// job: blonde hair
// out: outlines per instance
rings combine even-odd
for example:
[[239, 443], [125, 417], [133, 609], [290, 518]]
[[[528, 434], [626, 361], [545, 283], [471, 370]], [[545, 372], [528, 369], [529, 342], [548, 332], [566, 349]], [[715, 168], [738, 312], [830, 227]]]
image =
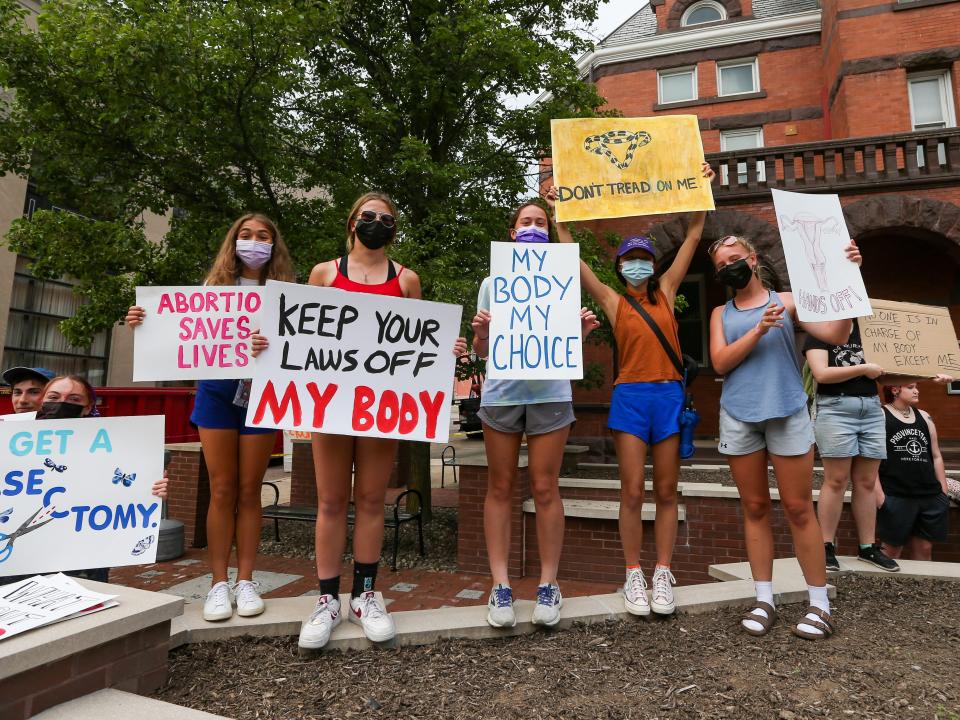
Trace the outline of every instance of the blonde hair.
[[712, 259], [721, 247], [730, 247], [722, 242], [732, 238], [736, 244], [740, 245], [747, 253], [756, 255], [757, 259], [757, 264], [754, 271], [761, 281], [764, 287], [768, 289], [779, 290], [780, 286], [779, 278], [773, 270], [765, 263], [762, 256], [751, 241], [742, 236], [727, 235], [714, 242], [708, 249], [708, 254]]
[[275, 223], [265, 215], [258, 213], [246, 213], [237, 219], [230, 227], [206, 277], [205, 284], [213, 286], [235, 284], [242, 270], [242, 264], [236, 256], [236, 243], [239, 232], [244, 223], [250, 220], [254, 220], [266, 226], [273, 241], [273, 248], [270, 260], [261, 268], [259, 281], [262, 285], [266, 279], [291, 282], [295, 281], [295, 272], [289, 251]]
[[366, 203], [372, 200], [377, 200], [385, 203], [396, 220], [398, 213], [397, 207], [391, 197], [384, 193], [376, 191], [371, 191], [360, 196], [354, 203], [347, 217], [346, 224], [346, 249], [348, 253], [353, 249], [355, 233], [351, 230], [351, 225], [360, 208]]

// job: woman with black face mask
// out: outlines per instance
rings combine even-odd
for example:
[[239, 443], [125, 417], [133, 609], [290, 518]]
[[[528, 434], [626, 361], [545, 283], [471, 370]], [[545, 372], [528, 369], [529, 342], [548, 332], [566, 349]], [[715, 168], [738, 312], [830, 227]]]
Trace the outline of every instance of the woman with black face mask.
[[[719, 280], [733, 290], [733, 298], [712, 312], [710, 330], [710, 353], [713, 367], [724, 379], [721, 397], [719, 451], [726, 455], [740, 495], [744, 519], [747, 552], [757, 592], [757, 602], [740, 623], [748, 635], [766, 635], [776, 619], [772, 586], [774, 543], [770, 522], [771, 503], [767, 466], [769, 459], [776, 474], [782, 508], [790, 526], [797, 558], [809, 588], [810, 606], [792, 630], [798, 636], [813, 640], [825, 638], [834, 631], [827, 594], [823, 543], [812, 500], [813, 449], [814, 435], [800, 372], [794, 338], [794, 324], [825, 343], [840, 344], [848, 339], [852, 326], [851, 320], [800, 323], [791, 293], [778, 293], [763, 284], [756, 249], [746, 239], [729, 235], [713, 243], [708, 250]], [[862, 257], [853, 242], [846, 248], [847, 258], [859, 266]]]

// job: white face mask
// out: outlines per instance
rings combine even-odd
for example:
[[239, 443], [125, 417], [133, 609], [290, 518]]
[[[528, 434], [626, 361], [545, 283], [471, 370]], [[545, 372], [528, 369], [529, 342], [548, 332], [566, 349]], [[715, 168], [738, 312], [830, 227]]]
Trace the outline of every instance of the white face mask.
[[625, 279], [632, 285], [637, 286], [654, 274], [654, 266], [652, 261], [637, 259], [630, 259], [622, 262], [620, 270]]
[[236, 242], [236, 255], [242, 261], [244, 265], [251, 269], [259, 269], [271, 259], [273, 247], [272, 243], [255, 240], [250, 240], [238, 239]]

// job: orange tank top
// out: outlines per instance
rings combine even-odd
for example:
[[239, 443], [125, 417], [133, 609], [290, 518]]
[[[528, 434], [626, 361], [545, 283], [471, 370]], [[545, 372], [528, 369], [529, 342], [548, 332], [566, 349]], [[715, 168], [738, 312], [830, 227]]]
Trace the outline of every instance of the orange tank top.
[[[618, 305], [614, 334], [618, 349], [619, 373], [615, 383], [658, 382], [682, 379], [656, 335], [645, 320], [622, 295]], [[657, 288], [655, 295], [657, 300], [656, 304], [649, 303], [646, 290], [637, 295], [632, 294], [656, 323], [678, 356], [681, 357], [678, 334], [678, 324], [663, 292]]]

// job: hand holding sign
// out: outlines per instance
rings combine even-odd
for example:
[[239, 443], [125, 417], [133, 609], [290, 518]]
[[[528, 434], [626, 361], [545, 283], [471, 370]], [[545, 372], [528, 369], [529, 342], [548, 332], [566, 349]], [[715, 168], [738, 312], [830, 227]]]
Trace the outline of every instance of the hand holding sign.
[[872, 299], [873, 315], [858, 319], [864, 355], [867, 360], [880, 366], [886, 374], [931, 378], [943, 382], [960, 376], [960, 353], [952, 319], [947, 308]]

